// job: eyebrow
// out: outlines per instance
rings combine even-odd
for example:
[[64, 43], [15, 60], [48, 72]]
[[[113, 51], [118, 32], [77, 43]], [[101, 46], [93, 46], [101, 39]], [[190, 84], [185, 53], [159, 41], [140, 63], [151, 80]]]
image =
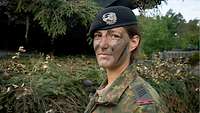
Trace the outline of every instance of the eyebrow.
[[121, 34], [122, 34], [122, 31], [120, 31], [111, 29], [107, 31], [111, 33], [115, 32]]
[[[113, 33], [113, 32], [121, 34], [124, 32], [118, 30], [108, 29], [107, 32], [109, 33]], [[98, 30], [94, 32], [94, 34], [97, 33], [101, 33], [101, 30]]]
[[93, 33], [102, 33], [98, 30]]

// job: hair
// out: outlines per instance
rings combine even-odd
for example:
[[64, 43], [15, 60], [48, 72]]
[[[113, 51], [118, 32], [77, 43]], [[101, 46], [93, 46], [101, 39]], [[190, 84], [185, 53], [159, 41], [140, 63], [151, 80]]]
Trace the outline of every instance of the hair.
[[[128, 26], [124, 26], [124, 27], [128, 34], [130, 38], [131, 38], [136, 35], [139, 35], [137, 36], [141, 37], [139, 30], [139, 29], [138, 25], [130, 25]], [[131, 52], [130, 60], [130, 64], [132, 64], [134, 60], [136, 55], [137, 55], [140, 43], [140, 39], [141, 40], [140, 38], [138, 46]]]

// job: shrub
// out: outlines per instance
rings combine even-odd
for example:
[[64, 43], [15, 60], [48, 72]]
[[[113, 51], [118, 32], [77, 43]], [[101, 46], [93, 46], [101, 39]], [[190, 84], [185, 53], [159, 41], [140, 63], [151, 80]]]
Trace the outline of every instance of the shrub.
[[196, 53], [192, 55], [189, 59], [188, 64], [193, 65], [191, 66], [197, 65], [200, 61], [200, 54], [198, 53]]
[[147, 80], [159, 93], [165, 102], [169, 110], [169, 113], [198, 113], [199, 107], [199, 103], [200, 103], [198, 94], [199, 92], [199, 83], [200, 77], [195, 75], [190, 75], [190, 71], [188, 65], [183, 62], [180, 60], [174, 61], [170, 60], [164, 61], [156, 60], [156, 61], [145, 63], [147, 62], [145, 62], [138, 64], [138, 69], [140, 73], [140, 77], [141, 76]]
[[[6, 80], [2, 73], [0, 73], [0, 112], [7, 113], [22, 113], [20, 112], [29, 113], [54, 113], [52, 112], [59, 113], [82, 113], [84, 110], [89, 100], [88, 96], [90, 92], [94, 92], [101, 82], [104, 77], [104, 71], [102, 70], [96, 65], [95, 58], [83, 56], [70, 56], [63, 58], [57, 58], [53, 59], [39, 55], [40, 56], [21, 56], [17, 58], [13, 59], [9, 58], [0, 59], [0, 69], [5, 70]], [[155, 61], [142, 62], [137, 64], [137, 68], [141, 76], [147, 80], [160, 94], [169, 109], [169, 113], [198, 113], [199, 107], [199, 76], [191, 75], [190, 76], [187, 64], [179, 60], [175, 61], [170, 60], [166, 61], [155, 60]], [[93, 82], [92, 86], [86, 87], [82, 82], [86, 80], [89, 80]]]
[[1, 83], [0, 88], [0, 112], [9, 113], [42, 113], [46, 112], [50, 113], [55, 112], [78, 113], [82, 113], [89, 100], [88, 96], [89, 94], [86, 89], [82, 82], [88, 78], [97, 83], [101, 80], [96, 76], [99, 72], [96, 67], [93, 60], [88, 61], [86, 57], [77, 58], [70, 57], [53, 59], [45, 58], [42, 56], [33, 57], [19, 57], [19, 59], [1, 59], [2, 63], [1, 62], [1, 67], [5, 71], [9, 73], [10, 79], [6, 80], [0, 78]]

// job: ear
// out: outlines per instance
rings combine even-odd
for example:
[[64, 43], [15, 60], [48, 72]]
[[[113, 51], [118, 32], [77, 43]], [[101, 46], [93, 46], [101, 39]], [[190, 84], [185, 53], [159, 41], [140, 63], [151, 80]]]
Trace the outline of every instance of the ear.
[[140, 38], [138, 35], [134, 35], [134, 36], [130, 38], [129, 49], [130, 52], [134, 50], [139, 46]]

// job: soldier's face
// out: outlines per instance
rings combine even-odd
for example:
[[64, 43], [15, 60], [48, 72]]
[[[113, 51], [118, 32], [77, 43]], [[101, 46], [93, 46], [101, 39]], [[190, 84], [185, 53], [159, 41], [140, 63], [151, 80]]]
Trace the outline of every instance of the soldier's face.
[[123, 27], [116, 27], [118, 28], [114, 28], [106, 30], [97, 30], [94, 34], [94, 39], [93, 44], [97, 60], [98, 64], [103, 67], [106, 68], [110, 69], [115, 68], [121, 65], [127, 60], [129, 60], [130, 56], [130, 55], [129, 45], [130, 39], [127, 32], [126, 31]]

